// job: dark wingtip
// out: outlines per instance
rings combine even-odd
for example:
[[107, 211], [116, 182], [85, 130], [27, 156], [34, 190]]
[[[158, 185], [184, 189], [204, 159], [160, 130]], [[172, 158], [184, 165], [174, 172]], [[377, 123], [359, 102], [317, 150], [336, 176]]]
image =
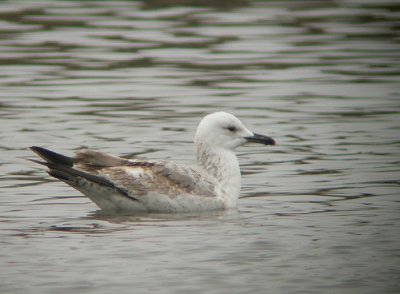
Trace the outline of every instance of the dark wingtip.
[[54, 164], [60, 164], [69, 166], [73, 166], [73, 158], [69, 157], [63, 155], [44, 148], [43, 147], [35, 146], [31, 146], [30, 149], [37, 154], [47, 162]]

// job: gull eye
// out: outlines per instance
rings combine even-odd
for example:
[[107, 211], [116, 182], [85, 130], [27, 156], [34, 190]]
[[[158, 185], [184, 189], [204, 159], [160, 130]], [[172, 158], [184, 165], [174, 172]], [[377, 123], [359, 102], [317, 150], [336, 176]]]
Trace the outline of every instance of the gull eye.
[[238, 129], [234, 126], [229, 126], [225, 128], [231, 132], [236, 132], [237, 130]]

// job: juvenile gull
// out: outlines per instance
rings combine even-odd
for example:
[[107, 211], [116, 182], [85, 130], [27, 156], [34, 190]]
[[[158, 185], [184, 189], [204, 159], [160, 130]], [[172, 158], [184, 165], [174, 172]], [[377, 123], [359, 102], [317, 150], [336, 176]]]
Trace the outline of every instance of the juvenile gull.
[[126, 211], [131, 212], [180, 212], [199, 211], [232, 208], [236, 206], [240, 191], [241, 183], [241, 175], [238, 160], [234, 151], [239, 146], [247, 142], [254, 142], [272, 146], [276, 143], [272, 138], [251, 132], [234, 115], [224, 112], [217, 112], [205, 116], [201, 121], [198, 127], [194, 138], [197, 154], [197, 162], [191, 166], [180, 165], [172, 161], [143, 159], [142, 158], [126, 159], [97, 151], [89, 150], [78, 151], [74, 157], [68, 157], [40, 147], [34, 146], [29, 148], [46, 161], [33, 161], [48, 167], [50, 175], [66, 183], [81, 192], [92, 200], [102, 210], [110, 212]]

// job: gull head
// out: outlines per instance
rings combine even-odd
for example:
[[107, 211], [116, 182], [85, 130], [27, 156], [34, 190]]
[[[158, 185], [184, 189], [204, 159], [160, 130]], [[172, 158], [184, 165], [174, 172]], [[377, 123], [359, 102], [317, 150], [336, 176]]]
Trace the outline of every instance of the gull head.
[[214, 148], [212, 149], [220, 148], [229, 150], [233, 150], [238, 147], [248, 142], [260, 143], [266, 145], [274, 145], [275, 141], [271, 138], [266, 136], [254, 133], [247, 129], [241, 121], [232, 114], [224, 112], [215, 112], [204, 117], [201, 121], [197, 129], [194, 140], [196, 146], [205, 145], [209, 148]]

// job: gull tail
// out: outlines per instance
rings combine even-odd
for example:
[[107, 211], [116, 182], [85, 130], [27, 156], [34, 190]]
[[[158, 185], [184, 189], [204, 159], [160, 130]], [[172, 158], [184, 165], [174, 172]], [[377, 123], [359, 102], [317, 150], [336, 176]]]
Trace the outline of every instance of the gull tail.
[[34, 162], [45, 166], [49, 168], [48, 174], [58, 179], [79, 190], [85, 186], [94, 184], [101, 187], [115, 191], [122, 195], [127, 196], [132, 200], [137, 200], [132, 197], [128, 196], [127, 192], [120, 188], [116, 187], [113, 183], [102, 177], [87, 173], [73, 168], [74, 163], [74, 159], [72, 158], [38, 146], [33, 146], [29, 148], [46, 161], [41, 161], [32, 159], [30, 160]]
[[48, 174], [52, 176], [61, 180], [71, 185], [72, 185], [74, 181], [72, 176], [76, 176], [75, 172], [76, 170], [72, 168], [73, 166], [73, 158], [69, 157], [63, 155], [41, 147], [33, 146], [29, 148], [46, 161], [45, 162], [31, 159], [34, 162], [45, 166], [49, 168]]

